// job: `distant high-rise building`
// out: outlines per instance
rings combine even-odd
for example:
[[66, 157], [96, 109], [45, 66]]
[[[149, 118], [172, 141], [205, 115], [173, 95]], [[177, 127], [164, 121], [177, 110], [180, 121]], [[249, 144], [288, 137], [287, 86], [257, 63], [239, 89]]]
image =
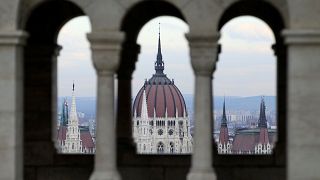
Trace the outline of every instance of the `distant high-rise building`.
[[151, 79], [145, 81], [143, 86], [138, 93], [135, 99], [133, 107], [134, 116], [133, 117], [133, 134], [137, 147], [137, 153], [174, 153], [176, 154], [181, 153], [192, 153], [192, 138], [190, 132], [190, 124], [184, 99], [180, 91], [175, 85], [173, 80], [171, 80], [163, 73], [164, 69], [164, 63], [162, 59], [160, 36], [160, 29], [159, 31], [158, 48], [157, 59], [155, 63], [155, 73]]
[[68, 118], [69, 114], [68, 109], [68, 104], [66, 99], [64, 99], [62, 106], [62, 110], [60, 122], [60, 126], [66, 126], [68, 122], [69, 116]]

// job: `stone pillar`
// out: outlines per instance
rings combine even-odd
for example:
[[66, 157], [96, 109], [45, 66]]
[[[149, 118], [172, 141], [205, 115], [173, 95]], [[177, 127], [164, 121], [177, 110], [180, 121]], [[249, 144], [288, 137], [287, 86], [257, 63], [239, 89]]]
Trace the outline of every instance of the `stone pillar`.
[[62, 48], [62, 46], [57, 45], [53, 54], [52, 61], [52, 75], [51, 79], [52, 83], [52, 95], [51, 93], [52, 103], [52, 140], [54, 143], [56, 149], [60, 148], [60, 145], [57, 140], [57, 121], [58, 117], [57, 116], [58, 112], [57, 108], [58, 106], [57, 101], [58, 103], [58, 96], [57, 92], [58, 88], [57, 81], [58, 74], [57, 73], [57, 59]]
[[114, 77], [120, 63], [120, 56], [121, 44], [124, 37], [122, 33], [118, 32], [106, 32], [102, 33], [92, 33], [88, 34], [88, 38], [91, 44], [93, 63], [98, 75], [97, 98], [97, 127], [95, 163], [94, 171], [89, 180], [119, 180], [121, 179], [117, 169], [116, 160], [116, 126], [114, 114], [114, 109], [115, 105], [114, 100]]
[[287, 159], [288, 161], [288, 179], [293, 180], [309, 180], [320, 179], [320, 175], [319, 166], [320, 158], [319, 154], [320, 150], [320, 120], [319, 122], [320, 112], [319, 110], [320, 98], [319, 94], [320, 90], [320, 29], [308, 30], [295, 30], [291, 29], [284, 31], [285, 41], [288, 46], [288, 63], [289, 67], [288, 72], [289, 87], [288, 92], [288, 155]]
[[24, 166], [44, 165], [53, 164], [54, 153], [58, 150], [53, 146], [56, 145], [57, 117], [57, 57], [61, 48], [61, 47], [55, 44], [33, 44], [29, 43], [24, 50], [24, 125], [24, 138], [25, 142], [24, 147]]
[[213, 135], [213, 105], [212, 101], [213, 97], [212, 86], [212, 74], [215, 68], [219, 44], [218, 46], [219, 33], [212, 36], [200, 36], [191, 34], [185, 35], [189, 41], [190, 47], [191, 61], [195, 76], [195, 84], [194, 125], [194, 139], [192, 161], [191, 169], [187, 177], [188, 180], [215, 180], [216, 176], [212, 166], [213, 164], [213, 142], [214, 144]]
[[26, 33], [19, 31], [12, 31], [10, 32], [0, 32], [0, 104], [0, 137], [1, 141], [0, 150], [0, 162], [2, 162], [0, 166], [0, 180], [12, 180], [14, 179], [19, 180], [23, 178], [23, 122], [23, 83], [22, 68], [23, 64], [22, 57], [22, 47], [25, 43]]
[[118, 75], [118, 91], [119, 97], [118, 95], [117, 112], [117, 130], [118, 150], [127, 150], [127, 148], [131, 149], [135, 151], [133, 139], [132, 128], [132, 117], [133, 119], [132, 112], [132, 102], [131, 90], [132, 90], [131, 86], [132, 74], [135, 68], [135, 64], [138, 58], [138, 54], [140, 53], [140, 46], [134, 43], [126, 43], [122, 45], [121, 59], [121, 63], [117, 73]]

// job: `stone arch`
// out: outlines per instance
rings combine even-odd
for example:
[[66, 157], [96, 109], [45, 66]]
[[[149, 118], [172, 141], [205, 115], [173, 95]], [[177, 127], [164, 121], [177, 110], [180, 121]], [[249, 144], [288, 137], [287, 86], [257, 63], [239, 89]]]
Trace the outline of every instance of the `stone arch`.
[[[46, 165], [53, 168], [58, 166], [60, 168], [66, 168], [63, 166], [56, 161], [66, 162], [79, 162], [84, 171], [79, 171], [83, 176], [89, 178], [92, 169], [93, 161], [92, 157], [74, 156], [65, 158], [61, 155], [57, 154], [55, 146], [56, 132], [56, 125], [57, 106], [56, 102], [57, 94], [57, 65], [56, 58], [61, 48], [57, 43], [57, 37], [62, 26], [73, 18], [80, 16], [85, 15], [84, 11], [78, 6], [72, 2], [63, 0], [64, 1], [46, 1], [36, 5], [26, 18], [25, 24], [23, 28], [29, 35], [26, 44], [23, 55], [24, 61], [24, 86], [23, 90], [24, 102], [24, 153], [30, 155], [24, 159], [25, 177], [32, 177], [38, 175], [33, 173], [41, 173], [41, 165]], [[64, 179], [72, 179], [71, 174], [65, 174]]]
[[[287, 66], [288, 62], [287, 55], [287, 49], [281, 33], [286, 27], [285, 19], [279, 10], [270, 3], [265, 1], [237, 1], [229, 6], [222, 14], [218, 23], [217, 30], [220, 31], [224, 24], [225, 24], [232, 19], [240, 16], [247, 15], [253, 16], [262, 20], [270, 27], [274, 35], [276, 43], [272, 47], [277, 58], [276, 62], [277, 66], [276, 74], [277, 78], [277, 82], [276, 86], [277, 90], [277, 109], [278, 137], [274, 153], [270, 156], [259, 156], [249, 157], [245, 155], [237, 156], [219, 156], [215, 150], [214, 152], [215, 166], [218, 166], [222, 164], [232, 166], [235, 158], [239, 160], [240, 158], [243, 165], [248, 164], [254, 165], [262, 163], [265, 166], [274, 165], [276, 161], [279, 166], [276, 170], [279, 179], [285, 179], [286, 175], [285, 173], [286, 161], [286, 145], [287, 139], [286, 135], [287, 131], [286, 129], [287, 119], [287, 88], [288, 84], [287, 71]], [[218, 177], [226, 176], [226, 174], [222, 174], [218, 171]], [[268, 169], [264, 169], [265, 172], [269, 174]]]
[[182, 13], [177, 7], [170, 3], [165, 1], [145, 1], [136, 4], [128, 10], [128, 11], [125, 15], [121, 23], [121, 30], [125, 32], [126, 34], [126, 41], [130, 41], [136, 42], [137, 37], [142, 27], [150, 20], [156, 17], [165, 15], [172, 16], [176, 17], [186, 22], [187, 23], [186, 19]]
[[258, 18], [262, 20], [268, 24], [272, 30], [275, 36], [276, 40], [277, 41], [281, 41], [282, 37], [281, 36], [281, 32], [285, 27], [285, 23], [284, 18], [280, 12], [279, 13], [278, 9], [271, 4], [265, 1], [238, 1], [228, 6], [225, 10], [220, 17], [217, 28], [220, 30], [224, 24], [225, 24], [232, 19], [239, 16], [246, 15], [250, 15]]
[[29, 34], [29, 36], [27, 44], [32, 43], [56, 43], [57, 36], [60, 30], [64, 24], [73, 18], [80, 16], [85, 15], [84, 11], [80, 7], [73, 3], [69, 1], [64, 0], [62, 1], [49, 1], [38, 4], [34, 7], [27, 18], [25, 23], [24, 28]]

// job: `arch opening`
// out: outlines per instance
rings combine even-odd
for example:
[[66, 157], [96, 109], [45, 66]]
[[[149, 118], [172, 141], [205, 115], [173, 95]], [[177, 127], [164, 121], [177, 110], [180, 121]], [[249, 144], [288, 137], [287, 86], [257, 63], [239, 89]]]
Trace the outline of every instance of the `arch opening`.
[[[85, 15], [81, 8], [69, 1], [46, 1], [36, 6], [31, 12], [27, 18], [24, 28], [29, 34], [23, 54], [24, 62], [23, 70], [24, 84], [23, 92], [24, 98], [24, 153], [29, 154], [33, 154], [37, 157], [24, 158], [24, 164], [25, 168], [37, 169], [42, 165], [41, 162], [48, 162], [44, 159], [48, 157], [52, 159], [61, 158], [57, 153], [57, 142], [56, 144], [57, 132], [56, 126], [57, 124], [57, 58], [61, 49], [57, 43], [58, 35], [62, 27], [70, 20], [77, 17]], [[73, 156], [68, 158], [77, 164], [86, 158], [86, 162], [79, 166], [92, 166], [93, 159], [78, 156], [77, 158]], [[89, 176], [91, 172], [90, 170], [81, 172], [85, 176]], [[45, 147], [46, 151], [34, 151], [34, 148], [40, 148]], [[58, 166], [55, 161], [49, 161], [50, 166]], [[24, 176], [29, 176], [27, 170]], [[64, 161], [64, 158], [59, 161]], [[72, 81], [70, 86], [72, 88]], [[77, 159], [77, 161], [71, 159]]]
[[[63, 26], [58, 35], [58, 44], [63, 47], [57, 59], [58, 63], [57, 73], [58, 75], [58, 81], [57, 106], [58, 110], [57, 115], [57, 148], [59, 153], [66, 154], [91, 154], [95, 153], [96, 121], [96, 79], [97, 79], [94, 67], [91, 61], [91, 55], [89, 47], [89, 43], [85, 35], [91, 31], [89, 19], [85, 16], [80, 16], [69, 21]], [[70, 149], [69, 143], [74, 144], [74, 148]]]
[[277, 132], [277, 106], [276, 101], [277, 97], [276, 90], [276, 71], [277, 67], [276, 58], [271, 48], [275, 41], [275, 37], [272, 31], [268, 25], [259, 19], [252, 16], [240, 16], [231, 20], [221, 28], [222, 37], [220, 40], [222, 47], [222, 52], [219, 56], [219, 60], [215, 74], [214, 88], [215, 96], [215, 141], [217, 145], [218, 154], [244, 154], [248, 155], [257, 154], [272, 154], [272, 149], [276, 142]]
[[[188, 30], [188, 26], [182, 21], [176, 18], [167, 16], [164, 16], [153, 19], [144, 25], [139, 34], [137, 41], [141, 46], [141, 54], [136, 65], [136, 70], [133, 74], [132, 85], [132, 94], [134, 95], [132, 103], [132, 126], [134, 140], [137, 145], [137, 154], [159, 154], [156, 141], [162, 141], [167, 148], [160, 153], [171, 154], [190, 154], [192, 151], [192, 135], [191, 135], [193, 123], [193, 103], [193, 76], [191, 67], [189, 63], [188, 48], [187, 42], [184, 35]], [[147, 144], [147, 150], [139, 149], [140, 144]], [[147, 129], [146, 134], [140, 134], [141, 129]], [[171, 147], [170, 142], [174, 143], [175, 147]]]

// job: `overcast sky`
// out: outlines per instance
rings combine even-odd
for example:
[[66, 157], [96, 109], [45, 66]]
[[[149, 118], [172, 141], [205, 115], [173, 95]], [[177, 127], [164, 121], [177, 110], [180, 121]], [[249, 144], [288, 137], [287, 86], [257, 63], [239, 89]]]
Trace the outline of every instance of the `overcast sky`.
[[[216, 72], [214, 74], [214, 95], [241, 96], [272, 95], [276, 94], [275, 88], [276, 84], [275, 77], [276, 64], [271, 46], [274, 42], [274, 38], [271, 30], [264, 22], [256, 18], [246, 16], [233, 19], [226, 24], [221, 31], [222, 35], [220, 42], [222, 45], [222, 53], [220, 54]], [[152, 20], [145, 25], [140, 32], [138, 42], [141, 46], [141, 51], [133, 77], [133, 95], [135, 96], [137, 92], [141, 87], [145, 79], [149, 79], [154, 73], [154, 61], [156, 60], [158, 33], [158, 23], [161, 23], [161, 39], [163, 60], [165, 63], [165, 72], [170, 79], [175, 79], [175, 83], [183, 94], [193, 94], [194, 88], [194, 81], [192, 69], [190, 63], [189, 48], [184, 34], [189, 31], [187, 24], [177, 18], [169, 17], [160, 17]], [[76, 92], [77, 96], [96, 96], [96, 76], [91, 61], [91, 56], [88, 42], [85, 34], [91, 31], [88, 18], [84, 17], [78, 17], [68, 22], [62, 29], [58, 37], [58, 44], [63, 47], [58, 58], [58, 96], [71, 96], [72, 82], [74, 80], [76, 84]]]

